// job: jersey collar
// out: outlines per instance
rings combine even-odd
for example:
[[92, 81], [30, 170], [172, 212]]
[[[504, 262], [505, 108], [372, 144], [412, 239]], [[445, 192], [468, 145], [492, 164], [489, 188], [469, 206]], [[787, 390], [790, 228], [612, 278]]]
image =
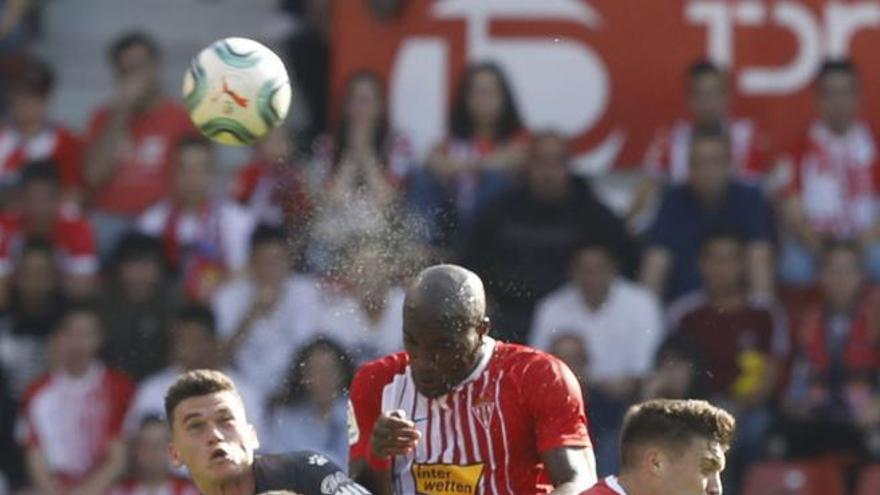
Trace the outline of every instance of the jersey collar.
[[477, 365], [469, 375], [452, 389], [454, 390], [458, 390], [475, 380], [486, 370], [494, 352], [496, 341], [492, 338], [484, 335], [481, 347], [482, 354]]
[[606, 477], [604, 481], [609, 488], [613, 491], [619, 495], [628, 495], [621, 485], [620, 485], [619, 481], [616, 476], [611, 475]]

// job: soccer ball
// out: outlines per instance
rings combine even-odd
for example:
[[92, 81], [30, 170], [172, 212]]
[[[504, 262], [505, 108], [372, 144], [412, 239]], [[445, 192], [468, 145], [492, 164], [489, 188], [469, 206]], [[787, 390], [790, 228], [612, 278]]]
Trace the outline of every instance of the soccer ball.
[[281, 59], [264, 45], [246, 38], [232, 37], [219, 40], [201, 51], [191, 62], [185, 74], [183, 84], [183, 97], [191, 119], [204, 135], [223, 144], [240, 146], [253, 144], [283, 122], [287, 114], [291, 99], [291, 89], [287, 72]]

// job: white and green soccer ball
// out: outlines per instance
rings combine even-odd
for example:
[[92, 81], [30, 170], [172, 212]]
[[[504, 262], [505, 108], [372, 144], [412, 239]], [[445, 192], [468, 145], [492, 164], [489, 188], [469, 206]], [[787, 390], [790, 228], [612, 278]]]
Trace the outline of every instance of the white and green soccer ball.
[[183, 87], [184, 101], [192, 120], [204, 135], [222, 144], [242, 146], [253, 144], [283, 122], [288, 112], [291, 99], [291, 89], [287, 72], [281, 59], [271, 50], [258, 42], [246, 38], [230, 37], [215, 42], [200, 52], [192, 61], [184, 76]]

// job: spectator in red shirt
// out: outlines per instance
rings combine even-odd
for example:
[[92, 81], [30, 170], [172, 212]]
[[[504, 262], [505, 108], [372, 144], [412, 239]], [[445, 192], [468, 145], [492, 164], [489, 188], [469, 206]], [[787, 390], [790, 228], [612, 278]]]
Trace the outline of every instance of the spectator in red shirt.
[[730, 137], [733, 175], [739, 179], [751, 182], [759, 181], [767, 170], [768, 161], [766, 139], [752, 119], [739, 117], [731, 115], [728, 75], [711, 61], [700, 60], [690, 66], [687, 73], [686, 97], [690, 115], [689, 119], [681, 119], [659, 132], [646, 153], [643, 164], [646, 177], [637, 189], [634, 202], [627, 216], [630, 221], [638, 222], [656, 202], [664, 185], [685, 183], [689, 175], [689, 159], [692, 133], [697, 126], [721, 126]]
[[859, 248], [854, 243], [838, 242], [827, 247], [821, 259], [820, 282], [823, 294], [822, 301], [805, 311], [796, 328], [793, 366], [783, 409], [784, 429], [789, 455], [815, 456], [827, 452], [846, 451], [857, 454], [864, 454], [870, 443], [880, 436], [880, 389], [877, 382], [877, 371], [880, 366], [880, 293], [868, 286], [860, 266]]
[[746, 283], [745, 247], [737, 234], [718, 231], [705, 239], [699, 253], [699, 265], [703, 289], [680, 298], [670, 309], [670, 329], [695, 343], [699, 353], [703, 357], [713, 401], [722, 404], [738, 418], [738, 434], [730, 455], [729, 481], [731, 490], [741, 479], [744, 467], [763, 453], [764, 441], [771, 422], [770, 406], [777, 384], [779, 364], [787, 357], [788, 337], [780, 313], [768, 304], [750, 300]]
[[22, 424], [20, 441], [26, 448], [26, 460], [30, 478], [37, 489], [45, 493], [75, 492], [80, 493], [102, 493], [123, 474], [126, 466], [126, 448], [119, 437], [127, 408], [134, 390], [134, 384], [126, 376], [106, 367], [98, 358], [102, 332], [98, 315], [88, 306], [70, 307], [52, 335], [52, 354], [55, 361], [55, 370], [35, 382], [25, 394], [21, 415]]
[[106, 495], [136, 495], [148, 493], [167, 495], [199, 495], [198, 491], [188, 480], [175, 476], [171, 473], [167, 450], [170, 439], [170, 432], [167, 424], [161, 417], [152, 416], [143, 419], [137, 432], [131, 440], [130, 448], [131, 452], [131, 461], [130, 476], [123, 481], [110, 488]]
[[64, 288], [67, 295], [75, 299], [89, 297], [96, 289], [99, 265], [91, 224], [73, 208], [62, 206], [60, 188], [55, 166], [50, 162], [40, 162], [26, 165], [21, 175], [18, 208], [0, 219], [0, 277], [9, 277], [14, 269], [22, 245], [29, 240], [42, 239], [52, 243], [64, 278]]
[[508, 187], [512, 176], [520, 169], [526, 158], [529, 142], [509, 83], [500, 66], [490, 62], [470, 65], [462, 78], [450, 116], [449, 136], [430, 153], [427, 169], [414, 175], [408, 193], [412, 208], [426, 219], [430, 228], [429, 239], [431, 246], [445, 248], [458, 244], [465, 238], [474, 220], [483, 208]]
[[129, 33], [116, 40], [110, 47], [109, 56], [116, 80], [116, 94], [110, 102], [96, 111], [89, 126], [88, 144], [83, 163], [83, 177], [95, 210], [94, 216], [101, 253], [108, 253], [118, 239], [129, 227], [133, 219], [168, 192], [175, 144], [184, 136], [196, 133], [184, 107], [164, 94], [160, 82], [160, 51], [156, 42], [144, 33]]
[[[7, 124], [0, 126], [0, 185], [3, 189], [14, 187], [20, 178], [21, 169], [27, 164], [47, 160], [54, 163], [63, 186], [65, 199], [76, 201], [80, 199], [80, 167], [82, 143], [70, 130], [49, 120], [48, 111], [55, 80], [51, 67], [44, 61], [32, 57], [16, 72], [10, 81], [9, 102], [9, 120]], [[10, 198], [4, 196], [2, 203], [7, 204]]]
[[312, 209], [312, 201], [306, 168], [292, 159], [291, 136], [285, 128], [279, 127], [257, 143], [250, 161], [237, 171], [231, 186], [231, 196], [242, 206], [249, 210], [254, 217], [262, 224], [286, 227], [296, 238], [305, 228]]
[[865, 255], [865, 265], [873, 280], [880, 280], [880, 216], [877, 211], [880, 176], [877, 142], [873, 131], [860, 116], [860, 92], [859, 79], [855, 66], [849, 60], [830, 60], [822, 65], [816, 80], [818, 119], [810, 125], [801, 143], [790, 158], [792, 180], [784, 199], [784, 224], [786, 233], [780, 259], [780, 276], [784, 282], [801, 285], [812, 283], [816, 274], [816, 259], [826, 241], [855, 239]]

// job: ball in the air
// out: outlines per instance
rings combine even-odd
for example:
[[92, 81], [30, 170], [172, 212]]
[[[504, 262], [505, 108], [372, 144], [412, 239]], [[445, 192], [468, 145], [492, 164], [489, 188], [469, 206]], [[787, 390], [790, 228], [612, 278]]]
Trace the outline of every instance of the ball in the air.
[[267, 47], [248, 38], [231, 37], [214, 42], [193, 58], [184, 76], [183, 87], [184, 101], [193, 122], [206, 136], [218, 142], [229, 145], [248, 145], [253, 144], [283, 122], [287, 114], [291, 99], [291, 89], [287, 72], [281, 59]]

